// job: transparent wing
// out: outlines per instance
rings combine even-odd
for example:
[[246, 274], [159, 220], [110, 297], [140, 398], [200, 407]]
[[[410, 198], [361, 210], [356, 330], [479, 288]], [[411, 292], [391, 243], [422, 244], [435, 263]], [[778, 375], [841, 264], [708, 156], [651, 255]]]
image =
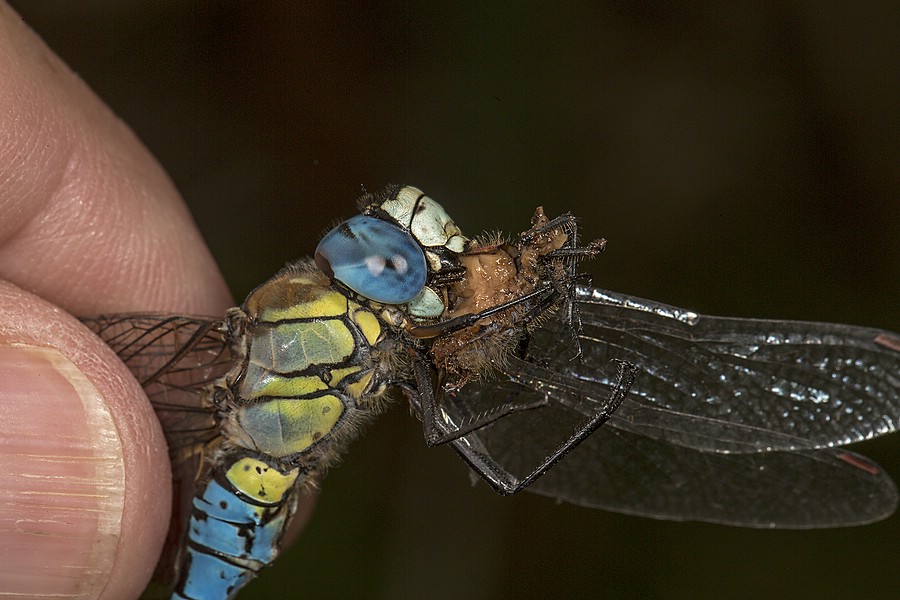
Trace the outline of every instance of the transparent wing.
[[222, 322], [200, 318], [169, 315], [147, 315], [138, 314], [103, 316], [81, 320], [112, 348], [140, 382], [158, 415], [173, 453], [208, 443], [216, 435], [212, 404], [208, 394], [209, 386], [228, 371], [232, 362]]
[[[604, 291], [581, 288], [577, 292], [584, 326], [580, 339], [585, 359], [579, 363], [560, 351], [559, 340], [572, 337], [556, 322], [541, 330], [535, 341], [535, 357], [569, 377], [576, 388], [586, 391], [605, 388], [610, 383], [592, 367], [617, 357], [637, 364], [641, 370], [630, 397], [613, 421], [616, 427], [694, 448], [719, 452], [744, 452], [817, 448], [852, 443], [896, 431], [900, 420], [900, 336], [881, 330], [840, 324], [727, 318], [703, 316], [663, 304]], [[590, 403], [579, 408], [591, 412]]]
[[539, 328], [529, 346], [528, 360], [511, 359], [505, 369], [505, 382], [466, 387], [458, 397], [443, 399], [447, 419], [462, 419], [510, 399], [520, 404], [544, 397], [551, 401], [548, 407], [509, 416], [457, 442], [479, 448], [514, 474], [526, 473], [607, 400], [617, 373], [612, 358], [635, 362], [640, 371], [627, 399], [612, 419], [528, 489], [574, 503], [658, 518], [700, 520], [749, 526], [816, 527], [865, 523], [891, 514], [898, 500], [895, 485], [882, 469], [858, 454], [830, 448], [895, 431], [900, 417], [900, 340], [895, 334], [875, 329], [820, 323], [734, 319], [702, 316], [659, 303], [582, 287], [577, 294], [584, 328], [579, 338], [584, 357], [577, 361], [573, 336], [560, 322], [550, 319]]
[[171, 581], [175, 556], [181, 547], [195, 486], [201, 466], [204, 449], [218, 438], [210, 392], [212, 384], [233, 366], [223, 322], [200, 318], [170, 315], [123, 314], [81, 319], [84, 323], [108, 344], [128, 367], [143, 387], [160, 421], [169, 446], [173, 477], [173, 515], [164, 557], [160, 560], [155, 580]]

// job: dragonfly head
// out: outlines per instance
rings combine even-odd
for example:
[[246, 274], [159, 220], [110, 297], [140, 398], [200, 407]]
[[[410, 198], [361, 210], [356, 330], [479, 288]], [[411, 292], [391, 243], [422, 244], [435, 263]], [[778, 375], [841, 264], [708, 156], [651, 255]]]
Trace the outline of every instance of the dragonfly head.
[[345, 221], [326, 234], [318, 245], [315, 255], [316, 264], [325, 275], [364, 298], [381, 304], [404, 305], [412, 317], [437, 319], [445, 312], [447, 304], [445, 288], [447, 281], [459, 277], [453, 270], [462, 271], [455, 256], [464, 251], [469, 241], [439, 204], [413, 186], [392, 186], [377, 196], [368, 195], [363, 199], [362, 214]]

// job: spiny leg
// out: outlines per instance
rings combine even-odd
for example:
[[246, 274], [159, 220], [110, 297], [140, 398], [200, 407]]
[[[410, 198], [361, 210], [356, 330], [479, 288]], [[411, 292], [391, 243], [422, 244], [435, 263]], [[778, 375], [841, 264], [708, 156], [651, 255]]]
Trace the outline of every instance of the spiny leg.
[[562, 444], [541, 463], [520, 481], [509, 489], [504, 489], [501, 493], [511, 494], [519, 491], [528, 486], [540, 477], [612, 417], [626, 397], [635, 380], [638, 369], [634, 364], [617, 359], [613, 361], [618, 364], [616, 384], [611, 393], [608, 401], [600, 411], [574, 432], [572, 436]]
[[501, 418], [522, 410], [544, 406], [551, 401], [546, 397], [539, 401], [522, 405], [503, 405], [500, 409], [509, 406], [515, 406], [515, 410], [507, 410], [480, 424], [477, 419], [453, 428], [437, 418], [437, 410], [431, 385], [431, 378], [426, 365], [417, 363], [416, 370], [418, 404], [421, 408], [426, 439], [429, 445], [451, 442], [458, 453], [494, 490], [503, 495], [513, 494], [527, 487], [540, 477], [612, 417], [628, 394], [634, 382], [638, 369], [634, 364], [619, 360], [613, 360], [617, 365], [617, 380], [608, 400], [598, 412], [576, 430], [538, 465], [522, 479], [517, 478], [496, 462], [477, 440], [473, 444], [461, 438]]
[[416, 381], [416, 388], [414, 392], [408, 387], [404, 386], [404, 391], [410, 399], [411, 404], [418, 412], [423, 424], [423, 430], [427, 446], [431, 447], [455, 441], [500, 419], [515, 413], [547, 406], [549, 402], [547, 398], [527, 403], [505, 403], [456, 425], [450, 425], [439, 417], [439, 410], [434, 394], [434, 389], [430, 370], [424, 360], [416, 360], [414, 366]]
[[429, 339], [459, 331], [474, 324], [478, 321], [537, 298], [542, 309], [553, 304], [547, 301], [554, 296], [554, 290], [550, 285], [545, 285], [528, 293], [477, 313], [470, 313], [429, 325], [411, 326], [407, 330], [412, 337], [419, 339]]

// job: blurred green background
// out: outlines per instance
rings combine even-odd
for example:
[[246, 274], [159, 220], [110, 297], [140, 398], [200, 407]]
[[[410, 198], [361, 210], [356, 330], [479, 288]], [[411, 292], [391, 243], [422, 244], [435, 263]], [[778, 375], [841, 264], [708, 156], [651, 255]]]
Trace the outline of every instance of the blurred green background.
[[[811, 1], [723, 7], [714, 2], [510, 3], [375, 3], [13, 0], [12, 5], [139, 135], [178, 183], [238, 299], [288, 260], [311, 252], [324, 229], [352, 213], [362, 185], [373, 191], [392, 181], [416, 184], [442, 203], [470, 235], [486, 229], [523, 230], [538, 203], [553, 215], [569, 209], [581, 217], [585, 237], [607, 237], [608, 251], [590, 267], [595, 285], [718, 314], [839, 321], [900, 330], [900, 170], [898, 166], [898, 68], [900, 15], [895, 2], [827, 6]], [[325, 479], [316, 515], [300, 541], [240, 598], [896, 598], [900, 592], [900, 516], [869, 527], [814, 532], [773, 532], [655, 521], [565, 506], [527, 494], [502, 499], [482, 485], [470, 487], [465, 467], [450, 449], [425, 450], [418, 424], [400, 403], [352, 446], [344, 462]], [[900, 435], [859, 447], [900, 479]]]

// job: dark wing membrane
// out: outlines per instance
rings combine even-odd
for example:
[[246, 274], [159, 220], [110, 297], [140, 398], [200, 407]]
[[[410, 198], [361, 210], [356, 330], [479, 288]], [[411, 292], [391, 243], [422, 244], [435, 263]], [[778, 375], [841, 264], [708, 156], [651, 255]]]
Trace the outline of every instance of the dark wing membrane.
[[611, 359], [629, 360], [639, 368], [631, 393], [612, 418], [528, 489], [569, 502], [621, 512], [679, 520], [689, 519], [758, 527], [817, 527], [865, 523], [890, 515], [897, 503], [896, 487], [879, 466], [844, 449], [818, 449], [852, 442], [894, 431], [900, 414], [900, 342], [889, 332], [843, 325], [705, 317], [662, 304], [581, 287], [578, 296], [583, 328], [579, 340], [584, 359], [573, 359], [577, 351], [572, 332], [551, 318], [534, 333], [527, 361], [512, 357], [505, 368], [505, 381], [467, 386], [457, 397], [442, 400], [446, 418], [460, 421], [504, 402], [529, 403], [544, 397], [550, 401], [546, 407], [512, 415], [459, 440], [492, 458], [518, 478], [524, 476], [587, 419], [607, 404], [618, 372]]
[[163, 428], [169, 447], [173, 473], [173, 508], [172, 523], [164, 555], [160, 561], [155, 579], [167, 582], [173, 577], [172, 568], [184, 534], [194, 492], [195, 481], [199, 473], [204, 448], [218, 437], [210, 392], [212, 384], [229, 370], [233, 363], [224, 327], [221, 321], [200, 318], [168, 315], [124, 314], [81, 319], [84, 323], [108, 344], [128, 367], [143, 387], [154, 408]]
[[[858, 525], [883, 519], [893, 513], [897, 504], [897, 490], [891, 478], [876, 464], [862, 456], [843, 449], [833, 449], [726, 454], [698, 450], [603, 425], [526, 490], [574, 504], [640, 516], [681, 521], [691, 520], [758, 528], [812, 528]], [[479, 449], [513, 473], [527, 473], [548, 453], [533, 442], [550, 437], [558, 441], [566, 439], [575, 424], [564, 404], [552, 403], [548, 406], [500, 420], [459, 442], [478, 444]], [[479, 388], [481, 402], [527, 401], [540, 393], [536, 388], [509, 384], [496, 388]]]

